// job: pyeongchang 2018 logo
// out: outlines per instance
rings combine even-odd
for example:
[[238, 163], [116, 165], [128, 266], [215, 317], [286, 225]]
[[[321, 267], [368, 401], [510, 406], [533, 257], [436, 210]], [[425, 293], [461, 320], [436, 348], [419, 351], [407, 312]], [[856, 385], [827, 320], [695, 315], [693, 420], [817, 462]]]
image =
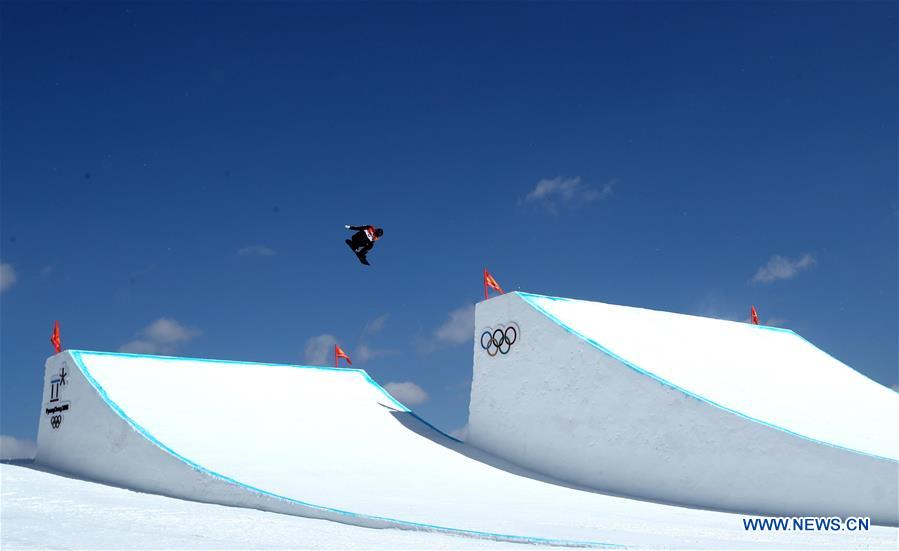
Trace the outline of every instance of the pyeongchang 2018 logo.
[[493, 327], [485, 328], [480, 337], [480, 345], [482, 349], [486, 351], [489, 356], [493, 357], [498, 354], [505, 355], [511, 351], [513, 345], [519, 340], [520, 334], [520, 330], [517, 323], [511, 321], [510, 323]]
[[64, 419], [64, 414], [70, 410], [70, 401], [60, 399], [63, 390], [68, 384], [68, 378], [69, 374], [66, 362], [63, 362], [58, 375], [50, 379], [49, 400], [44, 407], [45, 415], [49, 417], [51, 428], [55, 430], [60, 428]]

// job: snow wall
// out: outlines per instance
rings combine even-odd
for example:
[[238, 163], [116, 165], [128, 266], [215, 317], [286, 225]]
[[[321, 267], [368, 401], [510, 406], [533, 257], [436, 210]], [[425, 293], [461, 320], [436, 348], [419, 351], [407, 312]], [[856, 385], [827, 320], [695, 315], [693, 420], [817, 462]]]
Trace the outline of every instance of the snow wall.
[[790, 330], [633, 308], [522, 293], [511, 293], [477, 304], [474, 341], [474, 368], [467, 442], [523, 466], [574, 484], [635, 497], [748, 514], [870, 516], [875, 523], [897, 525], [899, 394], [868, 379], [817, 348]]
[[[76, 351], [65, 351], [47, 359], [35, 463], [91, 480], [161, 495], [331, 520], [347, 521], [340, 512], [293, 501], [262, 490], [254, 490], [226, 475], [214, 472], [161, 441], [137, 420], [159, 422], [149, 407], [161, 410], [175, 430], [174, 436], [184, 445], [191, 437], [191, 430], [204, 431], [197, 439], [207, 441], [209, 436], [225, 438], [217, 452], [227, 454], [227, 445], [252, 446], [253, 442], [234, 443], [235, 434], [225, 435], [228, 426], [242, 421], [231, 413], [243, 409], [233, 401], [233, 389], [228, 390], [227, 375], [205, 371], [199, 374], [182, 373], [160, 378], [154, 371], [152, 357]], [[392, 523], [380, 519], [360, 517], [352, 523], [384, 528]], [[110, 359], [125, 359], [126, 363], [107, 361], [104, 368], [91, 370], [87, 365]], [[271, 411], [291, 407], [289, 402], [270, 403]], [[124, 411], [134, 399], [138, 398], [138, 411]], [[192, 393], [195, 397], [185, 399], [185, 392]], [[109, 371], [117, 363], [121, 369]], [[258, 427], [263, 434], [268, 432], [265, 427]], [[249, 384], [247, 393], [256, 390]]]

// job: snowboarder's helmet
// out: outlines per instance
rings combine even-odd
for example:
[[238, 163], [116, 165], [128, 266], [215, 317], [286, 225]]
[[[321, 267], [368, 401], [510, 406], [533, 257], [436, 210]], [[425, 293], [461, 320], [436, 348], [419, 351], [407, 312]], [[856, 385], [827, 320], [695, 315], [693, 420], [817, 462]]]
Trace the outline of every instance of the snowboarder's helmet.
[[381, 237], [382, 236], [384, 232], [382, 228], [376, 228], [375, 230], [375, 234], [377, 237]]

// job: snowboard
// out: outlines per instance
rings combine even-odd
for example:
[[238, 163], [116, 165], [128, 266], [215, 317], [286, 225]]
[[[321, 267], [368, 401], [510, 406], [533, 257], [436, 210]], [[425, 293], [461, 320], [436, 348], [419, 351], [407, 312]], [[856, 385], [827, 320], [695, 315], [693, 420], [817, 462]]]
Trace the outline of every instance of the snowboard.
[[371, 266], [366, 257], [366, 253], [362, 252], [356, 252], [353, 247], [352, 241], [346, 238], [345, 242], [350, 248], [359, 260], [363, 265]]

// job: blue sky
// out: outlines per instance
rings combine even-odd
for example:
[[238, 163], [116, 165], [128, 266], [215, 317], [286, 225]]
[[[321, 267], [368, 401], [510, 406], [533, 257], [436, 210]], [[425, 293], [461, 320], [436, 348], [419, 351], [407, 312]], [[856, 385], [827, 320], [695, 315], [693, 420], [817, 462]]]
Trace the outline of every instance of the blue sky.
[[[148, 351], [202, 357], [293, 363], [316, 359], [333, 336], [380, 383], [414, 383], [398, 390], [422, 415], [448, 431], [465, 425], [471, 372], [471, 305], [482, 297], [481, 271], [486, 264], [505, 288], [741, 320], [755, 303], [763, 321], [791, 328], [843, 361], [889, 387], [897, 384], [897, 7], [895, 3], [487, 4], [64, 4], [4, 3], [1, 8], [2, 81], [0, 363], [2, 434], [30, 440], [36, 433], [43, 372], [53, 319], [59, 319], [66, 348]], [[386, 231], [366, 270], [345, 249], [343, 224], [380, 224]]]

